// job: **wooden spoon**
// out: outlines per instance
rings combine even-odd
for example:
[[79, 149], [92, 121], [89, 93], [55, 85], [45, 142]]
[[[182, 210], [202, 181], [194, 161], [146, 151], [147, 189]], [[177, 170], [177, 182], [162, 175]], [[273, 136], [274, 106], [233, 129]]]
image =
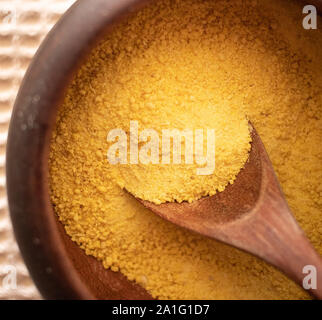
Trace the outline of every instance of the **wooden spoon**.
[[191, 203], [166, 203], [159, 205], [144, 200], [138, 199], [144, 206], [170, 222], [244, 250], [257, 256], [277, 267], [302, 286], [305, 275], [303, 268], [308, 265], [315, 266], [317, 274], [317, 289], [309, 289], [310, 293], [318, 299], [322, 299], [322, 259], [312, 246], [295, 220], [288, 206], [264, 146], [258, 134], [250, 123], [252, 142], [252, 146], [248, 161], [240, 172], [232, 185], [227, 186], [225, 190], [210, 197], [206, 197]]

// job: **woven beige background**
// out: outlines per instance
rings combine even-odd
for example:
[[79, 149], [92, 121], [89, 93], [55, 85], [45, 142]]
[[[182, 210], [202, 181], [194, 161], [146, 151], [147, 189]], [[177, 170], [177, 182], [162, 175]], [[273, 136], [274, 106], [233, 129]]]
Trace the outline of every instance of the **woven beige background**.
[[[5, 152], [8, 126], [12, 108], [20, 83], [27, 68], [34, 54], [43, 38], [59, 18], [75, 0], [0, 0], [0, 300], [7, 299], [39, 299], [41, 298], [37, 290], [29, 276], [25, 266], [22, 260], [13, 235], [7, 207], [5, 181]], [[13, 279], [16, 274], [16, 288]]]

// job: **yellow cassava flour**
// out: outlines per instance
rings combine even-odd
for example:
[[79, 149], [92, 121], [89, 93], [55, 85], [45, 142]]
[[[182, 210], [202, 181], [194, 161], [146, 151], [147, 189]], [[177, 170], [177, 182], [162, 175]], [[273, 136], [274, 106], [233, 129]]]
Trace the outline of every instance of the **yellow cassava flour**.
[[[223, 190], [227, 184], [232, 183], [247, 160], [251, 140], [248, 129], [248, 119], [252, 121], [264, 142], [290, 206], [300, 224], [316, 248], [322, 253], [322, 147], [322, 30], [305, 30], [302, 26], [302, 7], [294, 1], [242, 1], [160, 0], [152, 3], [123, 22], [97, 46], [75, 76], [57, 116], [57, 124], [53, 134], [49, 161], [51, 197], [55, 210], [69, 235], [86, 253], [102, 261], [104, 267], [121, 272], [144, 287], [155, 297], [163, 299], [308, 299], [308, 294], [274, 268], [254, 257], [231, 247], [182, 229], [163, 220], [144, 208], [126, 192], [124, 188], [139, 197], [158, 203], [168, 201], [191, 201]], [[215, 129], [216, 165], [212, 175], [197, 175], [196, 169], [203, 166], [195, 164], [110, 164], [107, 158], [107, 153], [113, 142], [107, 140], [108, 131], [121, 127], [127, 134], [127, 159], [129, 151], [130, 123], [137, 120], [139, 135], [146, 128], [154, 128], [160, 137], [163, 129]], [[206, 138], [203, 142], [205, 152], [208, 143]], [[137, 148], [142, 148], [146, 143], [141, 141]]]

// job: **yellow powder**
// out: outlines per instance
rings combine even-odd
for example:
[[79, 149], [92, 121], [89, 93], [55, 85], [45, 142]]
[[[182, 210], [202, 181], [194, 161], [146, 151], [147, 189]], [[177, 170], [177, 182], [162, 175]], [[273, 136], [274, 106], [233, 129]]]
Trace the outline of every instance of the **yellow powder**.
[[[68, 234], [87, 253], [102, 261], [104, 267], [119, 270], [130, 279], [140, 283], [155, 297], [163, 299], [308, 299], [309, 295], [274, 268], [259, 259], [233, 248], [170, 224], [147, 210], [123, 190], [123, 186], [141, 197], [158, 202], [170, 200], [190, 200], [222, 190], [228, 182], [232, 181], [246, 160], [249, 143], [246, 116], [253, 122], [265, 144], [291, 208], [299, 222], [316, 248], [322, 253], [322, 191], [320, 183], [322, 176], [322, 86], [321, 31], [302, 29], [302, 7], [293, 2], [273, 1], [203, 1], [193, 0], [179, 1], [161, 0], [147, 7], [124, 22], [97, 47], [75, 77], [58, 115], [56, 128], [53, 134], [50, 156], [50, 174], [51, 196], [55, 209]], [[182, 165], [154, 166], [109, 165], [106, 156], [109, 145], [106, 139], [109, 130], [120, 127], [127, 130], [131, 119], [139, 120], [140, 129], [187, 128], [227, 128], [229, 134], [217, 138], [215, 143], [228, 143], [222, 152], [216, 150], [216, 170], [214, 176], [196, 177], [195, 166], [186, 167]]]
[[[141, 131], [142, 122], [146, 128], [153, 128], [158, 134], [160, 142], [158, 146], [159, 154], [157, 164], [148, 164], [142, 163], [134, 164], [130, 162], [130, 138], [122, 146], [126, 145], [128, 151], [127, 164], [118, 164], [110, 168], [111, 175], [118, 185], [139, 198], [157, 203], [169, 201], [192, 201], [207, 195], [214, 195], [216, 190], [223, 191], [226, 185], [234, 181], [236, 176], [247, 160], [250, 147], [250, 136], [247, 119], [237, 106], [233, 107], [215, 97], [217, 90], [211, 90], [209, 80], [204, 78], [204, 74], [199, 72], [203, 62], [198, 60], [201, 66], [194, 68], [195, 56], [190, 63], [188, 52], [183, 58], [194, 70], [188, 76], [176, 68], [174, 63], [167, 63], [168, 71], [163, 70], [158, 73], [157, 67], [151, 68], [145, 66], [146, 61], [141, 59], [133, 59], [133, 72], [138, 75], [131, 82], [131, 86], [126, 86], [121, 82], [127, 70], [122, 75], [118, 73], [121, 85], [111, 85], [116, 88], [117, 95], [110, 94], [104, 95], [104, 103], [97, 107], [103, 112], [110, 107], [109, 117], [101, 129], [122, 128], [129, 132], [130, 121], [134, 119], [142, 119], [139, 123], [139, 135]], [[193, 147], [197, 140], [195, 131], [204, 127], [204, 152], [211, 148], [211, 143], [214, 141], [215, 156], [212, 161], [207, 161], [207, 165], [186, 164], [185, 158], [186, 143]], [[161, 151], [166, 139], [161, 130], [180, 130], [180, 134], [185, 134], [185, 130], [190, 131], [191, 135], [186, 132], [186, 139], [182, 138], [181, 155], [181, 164], [173, 164], [173, 148], [170, 149], [170, 164], [162, 164], [162, 156], [169, 153]], [[147, 90], [147, 86], [151, 86], [151, 94], [148, 98], [144, 96], [134, 104], [129, 103], [130, 98], [134, 96], [140, 96]], [[193, 100], [189, 96], [190, 92], [185, 88], [192, 78], [196, 80], [196, 85], [189, 89], [197, 95]], [[102, 74], [102, 84], [111, 81], [111, 73]], [[208, 142], [207, 136], [208, 132], [206, 128], [214, 130], [214, 139]], [[123, 98], [124, 107], [118, 106], [119, 101], [118, 94]], [[103, 141], [97, 143], [97, 148], [107, 148]], [[202, 168], [207, 175], [202, 175], [197, 171]], [[154, 75], [158, 80], [149, 79], [150, 74]], [[176, 56], [177, 63], [186, 65]], [[101, 118], [101, 113], [94, 112], [96, 116]], [[140, 152], [146, 143], [142, 141]], [[171, 76], [176, 69], [175, 78]], [[101, 93], [105, 88], [98, 88]], [[159, 89], [153, 90], [153, 85]], [[166, 93], [171, 92], [171, 87], [175, 93]], [[152, 110], [148, 105], [153, 104]]]

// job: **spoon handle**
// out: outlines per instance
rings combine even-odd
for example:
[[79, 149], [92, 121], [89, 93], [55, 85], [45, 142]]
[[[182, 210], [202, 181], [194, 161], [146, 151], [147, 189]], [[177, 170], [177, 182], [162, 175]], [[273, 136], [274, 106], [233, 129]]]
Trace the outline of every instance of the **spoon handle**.
[[[258, 140], [257, 147], [261, 155], [262, 178], [261, 181], [261, 193], [257, 202], [250, 213], [233, 223], [222, 228], [219, 232], [216, 229], [216, 238], [230, 244], [249, 252], [265, 260], [278, 268], [317, 298], [322, 300], [322, 259], [307, 238], [302, 230], [297, 223], [288, 206], [269, 158], [263, 144], [257, 136], [253, 138]], [[304, 287], [305, 280], [311, 276], [315, 279], [308, 284], [315, 285], [314, 280], [316, 280], [316, 289], [312, 288], [309, 289]]]
[[[269, 159], [265, 151], [262, 160], [262, 192], [258, 201], [251, 213], [241, 218], [238, 223], [223, 228], [217, 238], [260, 257], [280, 269], [302, 287], [310, 292], [315, 297], [322, 300], [322, 259], [307, 238], [302, 230], [297, 223], [288, 206]], [[303, 280], [308, 279], [312, 275], [314, 283], [309, 282], [309, 284], [316, 284], [316, 288], [305, 288]]]
[[[272, 194], [265, 195], [270, 198], [263, 202], [263, 206], [259, 209], [259, 213], [256, 218], [250, 225], [248, 230], [254, 240], [252, 248], [253, 253], [261, 257], [272, 264], [277, 267], [295, 281], [303, 288], [308, 290], [312, 295], [318, 299], [322, 299], [322, 259], [307, 238], [293, 217], [285, 201], [277, 201]], [[313, 288], [309, 288], [304, 284], [313, 285]], [[254, 242], [258, 243], [255, 246]]]
[[[288, 206], [272, 165], [264, 146], [259, 137], [260, 136], [256, 136], [258, 149], [261, 154], [262, 177], [261, 184], [261, 193], [257, 203], [253, 209], [253, 214], [248, 215], [249, 221], [243, 226], [247, 229], [249, 238], [239, 239], [236, 244], [251, 252], [269, 262], [283, 271], [299, 284], [303, 288], [308, 290], [312, 295], [319, 299], [322, 299], [322, 258], [314, 248], [305, 235], [303, 231], [299, 226], [296, 221]], [[308, 280], [311, 275], [314, 279], [308, 283], [309, 286], [316, 284], [316, 289], [305, 286], [305, 279]], [[245, 239], [248, 243], [242, 243]]]
[[[276, 193], [268, 192], [263, 194], [263, 198], [254, 210], [253, 215], [242, 217], [243, 228], [240, 228], [240, 222], [235, 224], [233, 223], [226, 227], [216, 234], [216, 238], [253, 254], [259, 257], [273, 265], [282, 271], [301, 286], [302, 288], [306, 289], [316, 298], [322, 300], [322, 259], [307, 238], [302, 230], [298, 225], [289, 209], [285, 200]], [[316, 284], [316, 288], [304, 288], [305, 279], [311, 276], [313, 277], [313, 283], [309, 281], [309, 284]]]

